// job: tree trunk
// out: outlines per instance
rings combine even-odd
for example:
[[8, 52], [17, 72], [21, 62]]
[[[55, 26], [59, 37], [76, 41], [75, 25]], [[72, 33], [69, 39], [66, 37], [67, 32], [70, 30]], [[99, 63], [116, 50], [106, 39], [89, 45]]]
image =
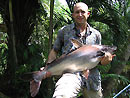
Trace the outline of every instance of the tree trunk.
[[52, 44], [53, 36], [53, 14], [54, 4], [54, 0], [50, 0], [50, 16], [49, 29], [49, 52], [52, 48]]
[[[30, 36], [33, 32], [34, 27], [36, 19], [36, 12], [39, 7], [38, 0], [12, 0], [12, 3], [11, 0], [1, 0], [0, 5], [0, 10], [2, 14], [3, 20], [5, 23], [7, 28], [8, 40], [7, 46], [8, 45], [7, 65], [4, 66], [7, 66], [5, 73], [2, 74], [4, 75], [0, 77], [0, 91], [7, 95], [12, 97], [13, 98], [21, 98], [19, 97], [22, 92], [21, 91], [23, 87], [18, 85], [22, 85], [25, 83], [21, 84], [18, 84], [22, 82], [19, 80], [19, 76], [20, 74], [18, 70], [22, 65], [27, 63], [29, 58], [30, 53], [26, 54], [29, 56], [28, 57], [27, 59], [24, 58], [24, 54], [25, 50], [28, 51], [28, 40]], [[28, 86], [24, 87], [27, 88], [27, 87]], [[21, 90], [18, 90], [19, 89]]]
[[[9, 69], [8, 74], [9, 75], [10, 75], [11, 80], [13, 80], [15, 79], [15, 74], [17, 63], [17, 59], [16, 48], [15, 41], [16, 43], [15, 38], [14, 30], [13, 21], [13, 17], [12, 4], [12, 0], [9, 0], [9, 9], [10, 23], [9, 25], [10, 29], [9, 28], [10, 32], [9, 30], [10, 35], [9, 38], [10, 36], [9, 40], [10, 39], [9, 43], [10, 47], [9, 48], [10, 52], [9, 55], [13, 57], [10, 57], [10, 61], [9, 62], [10, 66], [7, 66], [7, 69]], [[10, 81], [12, 82], [14, 81]]]
[[[50, 0], [50, 16], [49, 29], [49, 47], [48, 54], [52, 48], [53, 34], [53, 14], [54, 4], [54, 0]], [[48, 96], [47, 94], [48, 98], [51, 98], [53, 93], [53, 89], [51, 88], [54, 88], [54, 83], [52, 78], [48, 78], [47, 82]]]

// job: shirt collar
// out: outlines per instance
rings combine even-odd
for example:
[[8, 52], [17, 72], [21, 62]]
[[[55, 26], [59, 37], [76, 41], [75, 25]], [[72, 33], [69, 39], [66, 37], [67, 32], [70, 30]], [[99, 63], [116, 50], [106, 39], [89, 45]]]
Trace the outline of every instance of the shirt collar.
[[[87, 31], [85, 35], [87, 36], [91, 35], [92, 31], [91, 32], [91, 27], [87, 22]], [[74, 22], [71, 27], [73, 27], [70, 29], [74, 29], [76, 31], [76, 35], [80, 36], [80, 31], [76, 29], [76, 24]]]

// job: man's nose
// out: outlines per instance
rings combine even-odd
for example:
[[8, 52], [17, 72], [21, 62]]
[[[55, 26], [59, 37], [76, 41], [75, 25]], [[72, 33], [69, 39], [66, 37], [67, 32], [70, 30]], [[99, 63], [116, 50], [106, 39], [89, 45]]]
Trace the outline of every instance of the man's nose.
[[79, 16], [82, 16], [82, 14], [83, 13], [79, 12]]

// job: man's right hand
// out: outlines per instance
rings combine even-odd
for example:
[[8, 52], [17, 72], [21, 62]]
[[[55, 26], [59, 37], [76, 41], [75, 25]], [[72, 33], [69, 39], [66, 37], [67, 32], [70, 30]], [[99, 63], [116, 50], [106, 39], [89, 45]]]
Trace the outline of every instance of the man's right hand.
[[87, 69], [83, 71], [83, 75], [84, 75], [86, 79], [88, 79], [89, 73], [90, 73], [88, 69]]
[[47, 63], [50, 63], [56, 59], [57, 53], [54, 49], [52, 49], [49, 54], [48, 57]]

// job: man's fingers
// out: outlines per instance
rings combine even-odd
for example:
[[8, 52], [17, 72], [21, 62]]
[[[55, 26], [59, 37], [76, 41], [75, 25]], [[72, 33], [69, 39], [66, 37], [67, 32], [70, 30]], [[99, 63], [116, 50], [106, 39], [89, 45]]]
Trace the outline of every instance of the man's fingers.
[[104, 60], [108, 61], [106, 60], [111, 61], [112, 61], [112, 54], [108, 52], [106, 52], [105, 55]]
[[115, 55], [110, 54], [112, 53], [106, 52], [104, 57], [101, 59], [101, 63], [102, 65], [106, 65], [110, 63]]
[[88, 77], [90, 72], [88, 71], [90, 70], [85, 70], [84, 69], [83, 74], [87, 80]]
[[45, 67], [41, 67], [43, 68], [40, 68], [40, 71], [44, 70]]
[[117, 55], [113, 54], [112, 57], [113, 58]]

